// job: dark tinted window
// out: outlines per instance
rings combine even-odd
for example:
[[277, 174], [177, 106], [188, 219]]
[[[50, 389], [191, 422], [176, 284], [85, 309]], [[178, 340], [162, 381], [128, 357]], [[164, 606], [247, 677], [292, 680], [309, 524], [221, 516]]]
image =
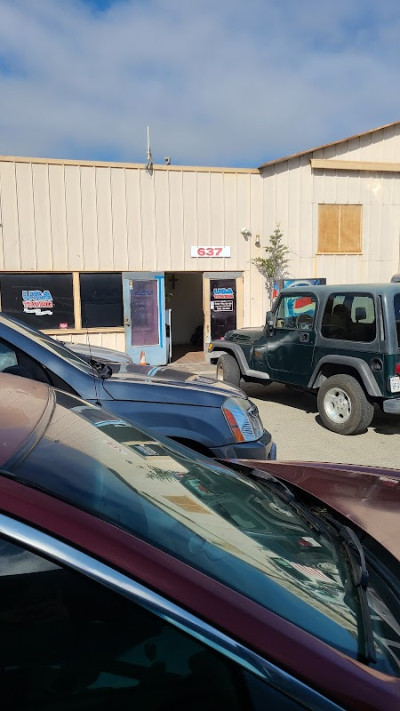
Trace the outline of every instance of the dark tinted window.
[[326, 338], [360, 342], [370, 342], [376, 339], [376, 320], [374, 299], [371, 294], [355, 293], [334, 293], [328, 299], [323, 313], [321, 333]]
[[128, 709], [211, 711], [247, 711], [267, 708], [294, 709], [299, 706], [248, 673], [244, 675], [240, 667], [212, 649], [142, 607], [80, 574], [59, 566], [10, 542], [0, 538], [0, 614], [1, 656], [0, 683], [3, 708], [36, 711], [47, 709], [95, 710]]
[[[11, 321], [2, 316], [0, 321], [31, 340], [28, 350], [30, 352], [25, 354], [19, 349], [2, 339], [2, 343], [6, 349], [18, 354], [18, 360], [19, 364], [24, 365], [20, 361], [31, 357], [30, 353], [34, 353], [39, 360], [41, 354], [40, 348], [45, 348], [47, 350], [73, 365], [80, 370], [92, 375], [95, 373], [92, 368], [88, 363], [67, 347], [63, 345], [63, 343], [32, 327], [19, 321]], [[0, 367], [2, 360], [6, 363], [4, 367], [8, 366], [0, 351]]]
[[396, 294], [394, 298], [394, 304], [395, 316], [396, 324], [397, 340], [398, 348], [400, 348], [400, 294]]
[[39, 329], [69, 329], [75, 327], [73, 293], [72, 274], [36, 274], [5, 274], [0, 277], [1, 300], [3, 312]]
[[82, 328], [123, 326], [122, 283], [121, 273], [81, 273], [80, 278], [81, 310]]
[[211, 339], [221, 339], [225, 334], [228, 331], [236, 328], [236, 279], [210, 279], [210, 303], [211, 325]]

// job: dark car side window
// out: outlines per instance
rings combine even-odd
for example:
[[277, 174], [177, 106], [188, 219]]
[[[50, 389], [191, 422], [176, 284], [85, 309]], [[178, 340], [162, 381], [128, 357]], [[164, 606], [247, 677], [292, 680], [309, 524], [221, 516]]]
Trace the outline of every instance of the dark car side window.
[[0, 687], [3, 707], [34, 711], [46, 709], [121, 709], [130, 708], [163, 711], [186, 708], [192, 711], [217, 711], [228, 708], [234, 711], [246, 711], [273, 708], [289, 711], [303, 707], [249, 673], [227, 658], [126, 598], [76, 572], [60, 566], [0, 537]]
[[397, 342], [398, 347], [400, 350], [400, 294], [396, 294], [394, 298], [394, 304], [395, 320], [396, 324]]
[[326, 303], [322, 319], [321, 333], [325, 338], [361, 342], [372, 342], [376, 337], [376, 317], [374, 299], [372, 295], [367, 293], [347, 293], [334, 293], [330, 295]]
[[313, 328], [316, 305], [315, 297], [305, 293], [306, 294], [297, 294], [294, 296], [286, 296], [282, 297], [277, 308], [275, 319], [275, 327], [278, 328], [304, 330], [310, 330]]
[[16, 347], [0, 339], [0, 371], [21, 376], [50, 384], [50, 379], [41, 365], [33, 358]]
[[23, 351], [5, 341], [0, 340], [0, 372], [4, 372], [24, 377], [45, 383], [61, 389], [71, 394], [76, 394], [72, 387], [57, 375], [44, 368], [38, 361]]

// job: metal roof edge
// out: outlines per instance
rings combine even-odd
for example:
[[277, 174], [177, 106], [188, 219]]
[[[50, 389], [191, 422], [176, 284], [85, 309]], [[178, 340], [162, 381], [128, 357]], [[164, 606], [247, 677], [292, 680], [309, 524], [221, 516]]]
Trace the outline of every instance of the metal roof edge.
[[120, 168], [153, 171], [188, 172], [238, 173], [247, 174], [259, 174], [258, 168], [244, 168], [226, 167], [204, 166], [189, 166], [179, 165], [153, 164], [149, 170], [146, 163], [111, 162], [103, 161], [96, 161], [65, 159], [15, 156], [0, 155], [0, 162], [9, 162], [39, 164], [66, 165], [93, 167], [99, 167]]
[[267, 167], [287, 161], [330, 147], [350, 141], [391, 127], [400, 125], [400, 121], [396, 121], [370, 130], [328, 143], [303, 151], [288, 155], [284, 157], [272, 160], [264, 163], [259, 166], [258, 169], [260, 171]]

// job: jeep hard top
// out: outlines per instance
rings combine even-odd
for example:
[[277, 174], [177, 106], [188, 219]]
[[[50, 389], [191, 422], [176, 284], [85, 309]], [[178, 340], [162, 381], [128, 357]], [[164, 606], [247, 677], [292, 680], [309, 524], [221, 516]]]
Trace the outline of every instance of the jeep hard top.
[[384, 284], [330, 285], [288, 287], [280, 292], [272, 311], [267, 313], [265, 327], [227, 331], [223, 339], [209, 343], [210, 361], [217, 365], [217, 378], [237, 384], [242, 380], [267, 384], [273, 381], [297, 386], [317, 393], [318, 410], [323, 424], [332, 431], [343, 434], [354, 434], [364, 431], [372, 421], [375, 402], [387, 413], [400, 414], [400, 283]]

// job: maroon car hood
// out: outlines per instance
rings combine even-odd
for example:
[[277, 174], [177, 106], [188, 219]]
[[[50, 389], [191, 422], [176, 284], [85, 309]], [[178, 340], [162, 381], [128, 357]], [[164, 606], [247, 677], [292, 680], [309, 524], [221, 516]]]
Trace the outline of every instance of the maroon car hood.
[[288, 462], [252, 461], [246, 460], [246, 465], [266, 471], [286, 481], [315, 496], [364, 530], [385, 547], [400, 562], [400, 471], [388, 469], [337, 464], [309, 462]]

